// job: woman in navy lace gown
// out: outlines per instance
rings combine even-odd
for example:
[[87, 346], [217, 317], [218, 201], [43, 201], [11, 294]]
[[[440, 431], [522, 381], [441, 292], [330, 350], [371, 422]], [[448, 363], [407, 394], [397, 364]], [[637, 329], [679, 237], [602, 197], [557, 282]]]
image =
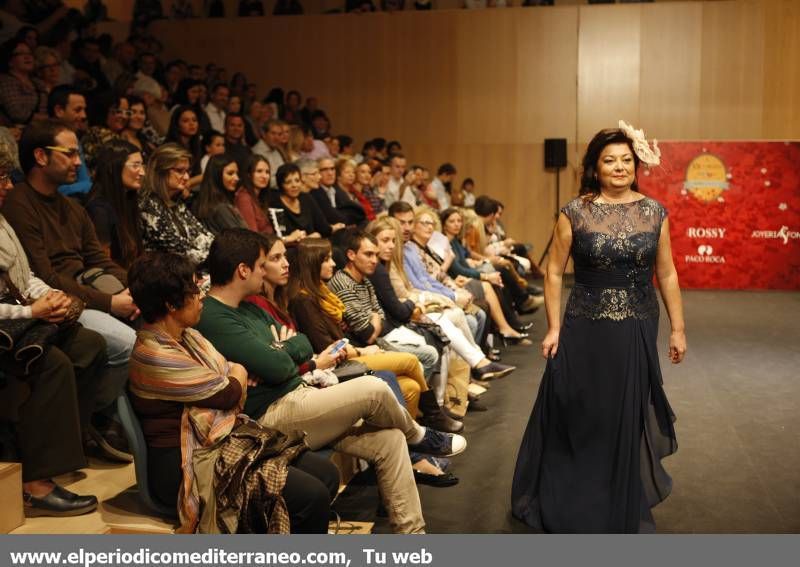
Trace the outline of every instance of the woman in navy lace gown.
[[[672, 326], [668, 354], [672, 363], [681, 363], [686, 349], [681, 297], [671, 253], [667, 212], [659, 203], [638, 193], [635, 177], [640, 161], [658, 164], [658, 150], [652, 151], [641, 133], [627, 127], [600, 131], [591, 141], [584, 156], [580, 195], [563, 208], [556, 225], [545, 282], [548, 331], [541, 345], [547, 365], [518, 456], [512, 490], [512, 514], [537, 530], [560, 533], [635, 533], [655, 530], [650, 509], [668, 496], [672, 483], [660, 460], [677, 451], [673, 415], [663, 389], [657, 349], [659, 306], [653, 282], [655, 276]], [[562, 325], [560, 314], [562, 277], [570, 254], [575, 262], [575, 285], [568, 300]]]

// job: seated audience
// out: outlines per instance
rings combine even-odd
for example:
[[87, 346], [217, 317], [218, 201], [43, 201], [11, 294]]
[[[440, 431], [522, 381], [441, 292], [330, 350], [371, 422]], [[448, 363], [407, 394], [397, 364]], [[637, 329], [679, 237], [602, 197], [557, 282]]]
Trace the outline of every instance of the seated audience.
[[194, 108], [190, 106], [179, 106], [172, 115], [166, 138], [166, 142], [177, 144], [185, 149], [189, 153], [191, 161], [190, 178], [188, 185], [189, 189], [196, 187], [202, 180], [200, 161], [202, 157], [202, 147], [200, 133], [200, 125], [197, 114]]
[[226, 152], [225, 139], [225, 135], [215, 130], [210, 130], [202, 135], [204, 154], [200, 162], [200, 166], [201, 174], [205, 172], [206, 167], [210, 158], [217, 155], [221, 155]]
[[[309, 338], [315, 350], [319, 350], [328, 344], [342, 339], [348, 330], [348, 311], [354, 309], [354, 305], [348, 305], [328, 287], [335, 268], [332, 258], [330, 242], [322, 239], [308, 239], [300, 244], [298, 249], [296, 273], [290, 288], [291, 302], [290, 307], [300, 328]], [[409, 413], [417, 417], [417, 408], [421, 409], [425, 424], [442, 431], [457, 432], [464, 426], [442, 413], [433, 391], [429, 389], [420, 367], [422, 360], [410, 352], [387, 352], [374, 345], [366, 345], [359, 341], [352, 341], [347, 347], [347, 359], [359, 360], [373, 370], [387, 370], [396, 373]], [[435, 350], [425, 349], [421, 354], [433, 364], [439, 360]]]
[[[13, 229], [0, 212], [0, 343], [3, 347], [0, 351], [0, 420], [11, 425], [14, 435], [13, 447], [8, 447], [22, 464], [24, 513], [26, 517], [79, 515], [95, 510], [98, 502], [96, 496], [76, 494], [55, 483], [52, 478], [87, 467], [82, 438], [87, 434], [101, 373], [107, 361], [105, 342], [99, 334], [75, 324], [64, 328], [49, 345], [27, 340], [25, 335], [12, 337], [13, 328], [4, 325], [26, 319], [37, 321], [37, 328], [64, 323], [72, 306], [71, 298], [33, 275], [25, 252]], [[13, 188], [8, 175], [14, 162], [6, 145], [0, 145], [0, 210], [2, 210], [6, 196]], [[19, 361], [14, 358], [17, 343], [27, 344], [30, 354]]]
[[[332, 203], [344, 218], [346, 225], [361, 227], [367, 223], [367, 214], [355, 194], [356, 177], [355, 170], [355, 163], [350, 159], [341, 159], [336, 162], [334, 176], [330, 176], [326, 173], [322, 174], [321, 183], [324, 190], [330, 195], [330, 187], [335, 191]], [[321, 173], [324, 167], [320, 166]]]
[[269, 183], [271, 175], [269, 163], [266, 158], [257, 154], [252, 154], [247, 160], [241, 181], [241, 186], [236, 192], [233, 202], [250, 230], [264, 234], [270, 234], [274, 233], [273, 227], [262, 207], [260, 197], [261, 193], [269, 191]]
[[[418, 425], [396, 400], [390, 388], [381, 380], [371, 376], [360, 377], [329, 387], [320, 389], [305, 385], [299, 375], [299, 365], [311, 360], [313, 351], [307, 338], [280, 324], [258, 307], [243, 300], [262, 289], [266, 262], [267, 246], [262, 236], [247, 230], [233, 229], [223, 233], [214, 242], [208, 261], [212, 287], [204, 302], [204, 308], [197, 329], [226, 357], [245, 366], [254, 385], [249, 387], [244, 411], [263, 425], [288, 434], [305, 433], [305, 441], [312, 450], [331, 445], [341, 452], [365, 459], [375, 467], [379, 486], [393, 531], [403, 533], [423, 533], [424, 521], [411, 467], [407, 455], [406, 441], [417, 451], [448, 456], [464, 450], [467, 444], [463, 437], [445, 434]], [[330, 354], [335, 345], [330, 345], [317, 357], [314, 367], [331, 368], [346, 353]]]
[[[293, 309], [311, 324], [302, 328], [316, 352], [322, 352], [329, 345], [344, 337], [338, 325], [325, 325], [331, 322], [327, 313], [322, 309], [317, 299], [306, 290], [316, 283], [325, 286], [319, 277], [330, 257], [331, 252], [330, 243], [322, 239], [307, 239], [298, 245], [298, 259], [292, 280], [300, 291], [294, 293]], [[365, 350], [378, 350], [374, 348], [358, 350], [348, 344], [347, 349], [347, 359], [363, 363], [391, 387], [398, 401], [414, 415], [419, 404], [420, 386], [424, 381], [419, 363], [410, 354], [378, 352], [374, 354], [366, 354]], [[267, 235], [265, 245], [268, 249], [262, 292], [245, 299], [263, 309], [280, 324], [297, 331], [298, 327], [289, 312], [290, 307], [287, 296], [287, 285], [289, 281], [289, 265], [284, 244], [274, 235]], [[416, 482], [440, 487], [451, 486], [458, 483], [458, 478], [451, 473], [442, 472], [449, 464], [448, 459], [409, 452]], [[301, 366], [300, 373], [306, 369]]]
[[227, 153], [211, 158], [206, 168], [201, 185], [192, 207], [194, 214], [206, 227], [210, 232], [216, 235], [228, 228], [247, 228], [247, 225], [234, 204], [234, 197], [239, 185], [238, 165], [232, 155]]
[[496, 325], [504, 341], [522, 343], [528, 345], [533, 344], [527, 338], [527, 333], [521, 333], [514, 328], [514, 324], [521, 325], [511, 305], [504, 303], [502, 295], [498, 296], [491, 282], [487, 281], [488, 274], [481, 274], [480, 280], [459, 276], [452, 278], [448, 275], [447, 271], [455, 256], [449, 248], [445, 251], [446, 258], [442, 258], [428, 246], [436, 226], [436, 216], [432, 211], [420, 208], [415, 214], [415, 222], [411, 237], [404, 247], [404, 256], [407, 266], [415, 263], [422, 266], [430, 276], [452, 290], [467, 289], [473, 297], [484, 297], [489, 307], [489, 313]]
[[211, 92], [210, 102], [206, 105], [204, 109], [209, 119], [211, 128], [221, 132], [225, 131], [225, 122], [226, 112], [230, 91], [229, 87], [225, 84], [220, 82], [213, 85]]
[[168, 143], [158, 148], [151, 157], [148, 163], [142, 189], [139, 196], [139, 229], [145, 251], [160, 251], [171, 252], [186, 257], [195, 264], [201, 263], [206, 257], [214, 237], [189, 210], [183, 201], [182, 196], [186, 191], [190, 174], [191, 154], [180, 145]]
[[245, 122], [243, 116], [239, 113], [227, 113], [225, 119], [225, 139], [226, 153], [232, 156], [238, 165], [240, 171], [244, 171], [247, 160], [252, 154], [251, 150], [245, 139]]
[[41, 89], [43, 93], [48, 94], [57, 86], [61, 83], [60, 71], [61, 65], [61, 58], [58, 52], [54, 49], [44, 46], [39, 46], [34, 50], [35, 61], [36, 77], [39, 81], [38, 85]]
[[127, 97], [117, 96], [106, 100], [98, 104], [99, 110], [93, 118], [93, 124], [83, 137], [81, 141], [88, 170], [92, 175], [97, 165], [97, 156], [101, 146], [114, 139], [123, 139], [123, 133], [127, 125], [130, 115], [129, 103]]
[[[62, 85], [53, 89], [48, 96], [47, 108], [49, 117], [63, 121], [80, 137], [87, 127], [86, 101], [84, 95], [70, 86]], [[83, 147], [79, 140], [79, 148], [81, 164], [78, 168], [76, 182], [60, 186], [58, 190], [62, 195], [85, 197], [91, 188], [92, 182], [86, 163]]]
[[413, 185], [415, 177], [407, 175], [406, 167], [407, 163], [405, 156], [401, 154], [393, 154], [389, 159], [390, 172], [384, 199], [387, 208], [397, 201], [402, 201], [407, 203], [413, 207], [417, 205], [418, 201], [418, 196]]
[[130, 108], [130, 116], [122, 133], [123, 140], [124, 139], [138, 148], [146, 158], [158, 146], [152, 140], [145, 135], [144, 130], [147, 120], [147, 110], [144, 101], [137, 96], [128, 95], [128, 101]]
[[[346, 227], [344, 220], [339, 214], [332, 205], [330, 197], [322, 187], [320, 183], [321, 177], [321, 172], [317, 161], [302, 159], [295, 163], [300, 170], [303, 184], [303, 192], [309, 194], [323, 214], [326, 219], [331, 225], [331, 231], [336, 232]], [[325, 159], [319, 160], [327, 166], [333, 167], [331, 160]]]
[[373, 274], [368, 277], [374, 288], [379, 302], [390, 317], [402, 324], [417, 321], [437, 324], [448, 338], [454, 351], [469, 364], [477, 378], [484, 380], [502, 377], [512, 372], [515, 367], [492, 362], [486, 358], [475, 342], [468, 328], [464, 331], [460, 329], [446, 316], [442, 312], [426, 314], [409, 297], [399, 298], [392, 285], [389, 268], [397, 250], [402, 248], [399, 224], [395, 218], [383, 217], [370, 224], [367, 230], [376, 240], [379, 260]]
[[294, 238], [329, 236], [333, 229], [311, 196], [302, 192], [302, 184], [300, 170], [295, 164], [284, 164], [279, 167], [276, 173], [278, 192], [271, 192], [268, 196], [269, 208], [281, 211], [282, 226], [273, 225], [280, 231], [280, 236], [290, 236], [294, 234]]
[[[368, 221], [373, 221], [376, 217], [376, 212], [373, 208], [373, 196], [371, 184], [373, 176], [369, 164], [365, 163], [360, 163], [355, 166], [355, 177], [354, 181], [348, 190], [350, 194], [362, 207]], [[383, 208], [379, 202], [380, 207], [377, 212], [381, 212]]]
[[22, 40], [17, 38], [12, 38], [0, 47], [0, 125], [21, 130], [36, 114], [44, 115], [46, 108], [47, 94], [38, 79], [34, 77], [35, 62], [33, 52], [30, 46]]
[[98, 241], [108, 256], [118, 264], [126, 268], [142, 253], [143, 247], [138, 225], [139, 219], [138, 194], [141, 189], [145, 170], [142, 153], [137, 147], [124, 140], [113, 140], [103, 147], [98, 156], [98, 163], [92, 188], [87, 199], [86, 210], [94, 225]]
[[[21, 165], [26, 177], [5, 200], [3, 214], [14, 229], [28, 256], [32, 270], [49, 286], [77, 296], [87, 306], [78, 319], [84, 326], [101, 334], [107, 343], [108, 365], [101, 381], [95, 409], [113, 414], [113, 404], [127, 380], [128, 362], [135, 337], [134, 331], [119, 319], [130, 320], [137, 318], [138, 310], [125, 284], [127, 277], [126, 270], [109, 258], [98, 241], [91, 220], [86, 212], [77, 202], [58, 193], [58, 186], [75, 181], [80, 160], [76, 134], [64, 123], [49, 119], [34, 122], [25, 129], [19, 147]], [[95, 416], [95, 426], [108, 432], [105, 438], [98, 430], [91, 432], [105, 453], [120, 460], [131, 461], [121, 429], [103, 413]]]
[[389, 343], [394, 350], [411, 353], [419, 359], [424, 368], [426, 377], [430, 378], [439, 366], [439, 356], [436, 348], [426, 343], [424, 337], [404, 327], [394, 320], [387, 318], [377, 298], [374, 288], [368, 278], [374, 271], [378, 261], [376, 244], [372, 236], [352, 228], [346, 232], [343, 244], [347, 260], [345, 267], [329, 277], [328, 286], [344, 305], [343, 322], [347, 335], [354, 344], [360, 346], [368, 346], [377, 343], [380, 338]]
[[450, 208], [441, 213], [442, 231], [449, 240], [454, 257], [447, 273], [453, 278], [462, 277], [486, 281], [495, 286], [498, 294], [503, 297], [502, 302], [508, 305], [516, 305], [519, 312], [530, 312], [538, 308], [543, 300], [532, 296], [528, 291], [522, 278], [509, 266], [500, 265], [496, 268], [487, 260], [474, 257], [462, 242], [463, 226], [462, 214], [458, 209]]
[[434, 178], [430, 183], [435, 193], [435, 197], [438, 203], [437, 209], [443, 211], [451, 206], [451, 187], [457, 171], [454, 165], [450, 163], [445, 163], [440, 165]]
[[[149, 478], [158, 480], [151, 485], [157, 499], [164, 504], [177, 506], [182, 533], [326, 533], [331, 502], [338, 490], [339, 476], [335, 467], [329, 460], [304, 450], [301, 439], [290, 432], [288, 436], [253, 422], [239, 419], [247, 394], [248, 371], [239, 364], [229, 362], [197, 331], [190, 327], [200, 320], [202, 294], [194, 278], [194, 266], [185, 258], [170, 253], [151, 253], [137, 260], [131, 268], [132, 290], [141, 306], [145, 324], [139, 332], [131, 363], [131, 402], [140, 418], [148, 449]], [[201, 466], [212, 457], [216, 459], [216, 467]]]
[[[287, 161], [283, 152], [280, 148], [280, 141], [282, 128], [285, 123], [279, 120], [271, 119], [266, 122], [262, 138], [252, 149], [253, 153], [259, 154], [267, 158], [272, 172], [277, 172], [278, 168]], [[277, 180], [274, 175], [270, 180], [270, 185], [273, 189], [277, 189]]]

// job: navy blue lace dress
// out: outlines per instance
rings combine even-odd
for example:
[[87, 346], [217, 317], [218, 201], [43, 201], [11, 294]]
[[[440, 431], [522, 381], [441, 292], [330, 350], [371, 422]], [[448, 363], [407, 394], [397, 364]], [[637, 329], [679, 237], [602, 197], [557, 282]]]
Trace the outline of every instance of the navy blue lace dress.
[[663, 389], [657, 349], [659, 307], [653, 280], [658, 238], [667, 210], [650, 198], [614, 205], [586, 202], [578, 197], [562, 209], [571, 222], [573, 237], [571, 252], [575, 267], [575, 284], [567, 303], [556, 356], [548, 361], [532, 413], [518, 455], [512, 490], [512, 515], [541, 531], [559, 533], [625, 533], [652, 532], [655, 528], [650, 509], [669, 495], [672, 481], [660, 461], [677, 450], [673, 414]]

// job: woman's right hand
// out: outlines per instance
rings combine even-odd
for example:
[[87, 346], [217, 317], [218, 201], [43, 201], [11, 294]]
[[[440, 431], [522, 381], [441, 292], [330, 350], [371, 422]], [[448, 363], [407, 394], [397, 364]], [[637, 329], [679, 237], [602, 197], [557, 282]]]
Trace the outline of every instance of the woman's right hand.
[[542, 356], [545, 358], [554, 358], [557, 354], [560, 330], [554, 329], [550, 329], [546, 334], [542, 342]]
[[32, 312], [32, 318], [39, 319], [52, 323], [56, 323], [61, 322], [66, 314], [71, 300], [64, 293], [53, 290], [35, 300], [31, 306]]

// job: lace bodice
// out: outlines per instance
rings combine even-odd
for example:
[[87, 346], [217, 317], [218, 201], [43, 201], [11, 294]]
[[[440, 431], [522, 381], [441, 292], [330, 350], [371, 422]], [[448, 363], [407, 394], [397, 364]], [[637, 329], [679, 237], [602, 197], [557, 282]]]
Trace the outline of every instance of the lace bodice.
[[654, 200], [646, 197], [638, 201], [622, 204], [608, 204], [596, 203], [578, 198], [567, 204], [561, 211], [569, 218], [572, 228], [572, 243], [571, 252], [575, 267], [575, 284], [567, 303], [565, 317], [620, 320], [632, 317], [642, 319], [658, 317], [659, 307], [652, 280], [658, 241], [662, 223], [667, 214], [666, 209]]

